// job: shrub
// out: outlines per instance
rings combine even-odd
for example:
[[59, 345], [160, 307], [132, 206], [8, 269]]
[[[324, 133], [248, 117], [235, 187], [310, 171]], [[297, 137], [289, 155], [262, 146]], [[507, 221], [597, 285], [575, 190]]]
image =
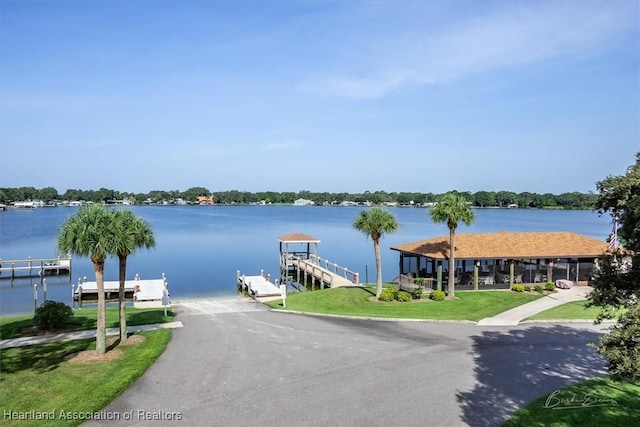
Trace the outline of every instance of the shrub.
[[516, 292], [524, 292], [524, 289], [525, 291], [524, 285], [520, 284], [515, 284], [514, 286], [513, 284], [512, 290]]
[[414, 288], [414, 289], [410, 291], [410, 293], [413, 299], [421, 299], [422, 295], [422, 288]]
[[40, 307], [36, 309], [33, 319], [34, 324], [38, 327], [45, 330], [54, 330], [63, 327], [73, 315], [72, 308], [62, 302], [52, 301], [45, 301]]
[[410, 293], [403, 291], [398, 291], [395, 296], [396, 300], [400, 301], [401, 302], [407, 302], [412, 300], [412, 296]]
[[539, 293], [542, 293], [543, 291], [543, 287], [540, 285], [535, 285], [534, 290]]
[[432, 291], [429, 297], [433, 300], [436, 301], [442, 301], [444, 300], [446, 295], [444, 291], [440, 290], [436, 290]]
[[530, 286], [526, 286], [525, 284], [524, 289], [524, 291], [527, 292], [531, 292], [531, 288]]
[[550, 291], [555, 291], [556, 287], [554, 283], [552, 282], [547, 282], [545, 286], [545, 290]]
[[420, 277], [418, 278], [413, 279], [413, 283], [419, 286], [423, 286], [425, 282], [425, 278]]
[[608, 369], [614, 379], [627, 379], [640, 385], [640, 342], [637, 341], [640, 336], [640, 303], [636, 303], [628, 311], [621, 315], [616, 325], [611, 328], [611, 332], [602, 338], [597, 345], [597, 350], [600, 354], [608, 359]]
[[382, 291], [379, 298], [380, 301], [387, 301], [385, 302], [393, 301], [397, 292], [394, 288], [387, 287], [382, 290]]

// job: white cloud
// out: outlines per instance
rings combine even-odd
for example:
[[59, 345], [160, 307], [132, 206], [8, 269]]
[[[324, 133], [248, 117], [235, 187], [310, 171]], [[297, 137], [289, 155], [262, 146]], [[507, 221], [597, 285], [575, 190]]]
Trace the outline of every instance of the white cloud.
[[370, 53], [360, 58], [355, 54], [354, 61], [369, 62], [369, 72], [360, 71], [356, 77], [351, 71], [340, 72], [333, 76], [320, 78], [309, 86], [316, 93], [358, 98], [376, 98], [407, 85], [440, 84], [463, 78], [467, 75], [529, 64], [541, 63], [562, 58], [580, 58], [600, 54], [617, 42], [618, 38], [637, 26], [638, 6], [633, 2], [554, 2], [550, 3], [532, 2], [511, 3], [505, 8], [454, 21], [447, 25], [437, 23], [438, 28], [433, 30], [429, 22], [403, 29], [393, 34], [381, 36], [381, 40], [372, 40], [371, 44], [377, 44], [376, 60], [371, 60]]

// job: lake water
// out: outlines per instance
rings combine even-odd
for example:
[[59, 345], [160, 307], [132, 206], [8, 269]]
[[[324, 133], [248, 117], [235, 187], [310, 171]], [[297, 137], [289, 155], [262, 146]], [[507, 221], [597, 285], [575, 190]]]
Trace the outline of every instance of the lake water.
[[[372, 240], [353, 228], [352, 224], [362, 207], [300, 206], [131, 206], [131, 210], [151, 224], [156, 238], [156, 248], [138, 252], [128, 258], [127, 280], [138, 274], [144, 279], [160, 278], [165, 272], [172, 298], [230, 295], [236, 293], [236, 270], [248, 275], [258, 275], [262, 269], [274, 278], [279, 276], [279, 236], [300, 231], [321, 240], [318, 256], [360, 273], [361, 281], [375, 281], [375, 263]], [[523, 209], [476, 209], [476, 218], [472, 226], [461, 225], [457, 232], [538, 231], [571, 231], [604, 241], [611, 230], [610, 218], [591, 211], [528, 210]], [[8, 210], [0, 213], [0, 259], [55, 258], [57, 237], [61, 224], [78, 208], [58, 207], [27, 210]], [[399, 253], [388, 248], [395, 245], [449, 234], [446, 225], [433, 223], [425, 208], [389, 208], [401, 226], [398, 232], [384, 236], [381, 242], [383, 281], [390, 281], [398, 275]], [[0, 315], [33, 312], [33, 284], [40, 284], [40, 278], [0, 279]], [[71, 282], [76, 283], [82, 276], [94, 282], [95, 276], [91, 261], [87, 258], [74, 257], [72, 261], [72, 276], [47, 276], [47, 298], [71, 304]], [[108, 259], [105, 268], [105, 280], [118, 280], [117, 259]], [[39, 304], [43, 301], [39, 286]]]

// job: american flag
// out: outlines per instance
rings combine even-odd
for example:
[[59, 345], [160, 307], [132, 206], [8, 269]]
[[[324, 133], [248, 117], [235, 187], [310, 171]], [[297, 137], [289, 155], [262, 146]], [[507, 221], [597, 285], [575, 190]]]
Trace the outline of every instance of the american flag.
[[617, 246], [617, 224], [615, 220], [613, 222], [613, 226], [612, 231], [609, 237], [609, 242], [608, 249], [610, 250], [614, 250]]

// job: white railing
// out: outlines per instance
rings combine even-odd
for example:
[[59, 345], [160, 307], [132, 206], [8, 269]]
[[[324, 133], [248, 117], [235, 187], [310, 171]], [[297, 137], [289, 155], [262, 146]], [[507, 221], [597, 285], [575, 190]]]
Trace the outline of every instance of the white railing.
[[325, 259], [323, 259], [313, 254], [310, 254], [308, 261], [313, 263], [326, 270], [334, 273], [334, 274], [343, 276], [344, 278], [353, 282], [357, 285], [359, 284], [359, 273], [351, 270], [345, 267], [340, 266], [337, 264]]

